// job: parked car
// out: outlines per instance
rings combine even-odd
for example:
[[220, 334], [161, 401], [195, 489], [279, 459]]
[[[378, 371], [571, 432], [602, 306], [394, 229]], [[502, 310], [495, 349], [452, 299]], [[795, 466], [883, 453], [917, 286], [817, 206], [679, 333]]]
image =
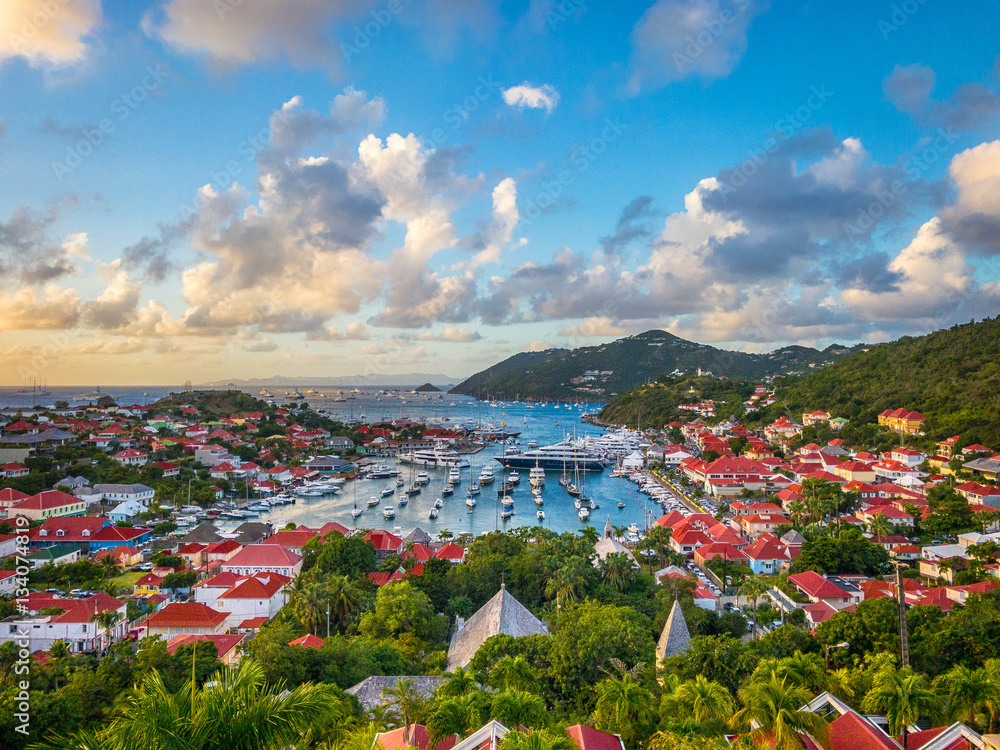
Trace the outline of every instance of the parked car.
[[64, 594], [64, 591], [61, 590], [57, 588], [47, 588], [49, 589], [45, 589], [45, 593], [60, 595]]
[[137, 566], [139, 571], [147, 572], [152, 570], [154, 566], [152, 562], [145, 562]]
[[84, 598], [88, 596], [88, 592], [86, 590], [78, 589], [74, 589], [69, 592], [69, 596], [76, 598]]

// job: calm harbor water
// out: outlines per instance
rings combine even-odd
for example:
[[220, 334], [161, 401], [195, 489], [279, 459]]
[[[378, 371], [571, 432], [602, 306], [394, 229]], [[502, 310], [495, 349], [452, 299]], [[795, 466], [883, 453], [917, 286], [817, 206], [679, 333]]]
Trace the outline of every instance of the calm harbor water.
[[[558, 482], [560, 472], [548, 472], [543, 492], [545, 519], [539, 523], [526, 470], [521, 472], [521, 482], [512, 495], [515, 513], [511, 519], [500, 519], [497, 489], [501, 467], [493, 458], [501, 454], [502, 446], [492, 444], [479, 453], [467, 457], [473, 466], [463, 470], [462, 482], [451, 497], [445, 498], [437, 520], [427, 517], [447, 480], [446, 469], [426, 469], [432, 481], [404, 507], [398, 507], [399, 493], [379, 500], [378, 506], [367, 508], [368, 499], [395, 483], [390, 479], [348, 481], [338, 495], [319, 498], [298, 498], [295, 505], [281, 506], [260, 515], [259, 520], [272, 522], [277, 529], [288, 523], [317, 527], [332, 520], [351, 528], [398, 529], [405, 534], [418, 526], [433, 536], [446, 528], [455, 535], [465, 532], [477, 533], [541, 524], [556, 532], [579, 530], [588, 524], [602, 529], [608, 517], [613, 525], [625, 527], [634, 522], [641, 530], [648, 510], [657, 518], [663, 511], [626, 480], [610, 476], [610, 470], [585, 475], [585, 492], [599, 507], [585, 524], [579, 520], [573, 500]], [[310, 406], [324, 410], [336, 419], [370, 422], [406, 418], [443, 427], [487, 425], [519, 432], [518, 448], [527, 452], [529, 440], [546, 446], [569, 436], [598, 435], [602, 430], [581, 420], [581, 416], [600, 407], [593, 404], [550, 403], [546, 404], [509, 403], [493, 405], [453, 394], [412, 394], [407, 390], [393, 389], [394, 397], [386, 397], [377, 386], [364, 389], [347, 401], [333, 401], [333, 388], [316, 388], [331, 397], [323, 398], [300, 387]], [[178, 388], [148, 387], [104, 388], [119, 404], [150, 403]], [[498, 481], [483, 487], [474, 510], [465, 506], [466, 491], [484, 465], [493, 465]], [[0, 390], [0, 406], [28, 408], [33, 401], [30, 395], [14, 394], [14, 389]], [[49, 405], [60, 398], [66, 400], [92, 389], [52, 387], [52, 395], [34, 400]], [[396, 507], [395, 519], [384, 519], [382, 508], [390, 503]], [[350, 514], [356, 503], [364, 512], [355, 520]], [[280, 404], [285, 389], [270, 389]], [[401, 476], [409, 485], [410, 469], [404, 464]], [[378, 460], [391, 467], [398, 466], [395, 459]], [[248, 394], [259, 397], [259, 388], [247, 389]], [[238, 524], [230, 522], [219, 524], [224, 528]], [[619, 500], [627, 507], [618, 509]]]

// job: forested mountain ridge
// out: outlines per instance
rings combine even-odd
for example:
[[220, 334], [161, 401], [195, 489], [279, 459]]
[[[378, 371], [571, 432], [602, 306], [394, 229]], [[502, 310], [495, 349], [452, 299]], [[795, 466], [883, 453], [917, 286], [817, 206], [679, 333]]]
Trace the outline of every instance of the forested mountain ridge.
[[670, 421], [691, 419], [694, 415], [676, 407], [702, 399], [716, 400], [716, 419], [734, 415], [748, 424], [765, 424], [784, 414], [798, 421], [804, 411], [822, 410], [849, 419], [854, 426], [875, 424], [880, 412], [901, 407], [921, 412], [926, 417], [925, 430], [929, 438], [943, 439], [956, 434], [990, 446], [1000, 445], [1000, 317], [956, 326], [919, 337], [906, 337], [856, 353], [837, 362], [802, 375], [774, 379], [776, 404], [743, 417], [742, 402], [754, 391], [751, 384], [704, 378], [668, 378], [659, 383], [635, 389], [610, 400], [600, 416], [608, 422], [633, 424], [641, 417], [643, 426], [661, 425]]
[[479, 397], [550, 399], [569, 398], [603, 400], [663, 375], [674, 373], [696, 375], [699, 369], [730, 378], [751, 379], [809, 369], [834, 362], [862, 348], [833, 345], [822, 351], [806, 347], [789, 346], [764, 355], [725, 350], [685, 340], [666, 331], [652, 330], [604, 344], [574, 349], [551, 349], [517, 354], [472, 376], [455, 387], [452, 392]]

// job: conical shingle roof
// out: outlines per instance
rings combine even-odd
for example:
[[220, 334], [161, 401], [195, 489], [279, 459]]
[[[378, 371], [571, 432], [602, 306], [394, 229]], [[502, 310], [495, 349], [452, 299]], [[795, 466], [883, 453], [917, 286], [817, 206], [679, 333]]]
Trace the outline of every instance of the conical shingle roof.
[[488, 638], [502, 633], [514, 637], [547, 633], [545, 625], [540, 621], [526, 608], [505, 590], [505, 586], [501, 585], [500, 591], [454, 633], [448, 652], [448, 667], [449, 671], [468, 665], [480, 647]]
[[675, 601], [660, 637], [657, 647], [657, 655], [658, 661], [683, 652], [690, 646], [690, 635], [679, 602]]

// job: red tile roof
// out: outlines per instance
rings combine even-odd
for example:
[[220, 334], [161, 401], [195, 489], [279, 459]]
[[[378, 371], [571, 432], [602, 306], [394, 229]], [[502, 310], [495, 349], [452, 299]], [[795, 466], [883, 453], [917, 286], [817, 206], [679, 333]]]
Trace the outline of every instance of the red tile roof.
[[172, 656], [180, 646], [201, 641], [209, 641], [215, 644], [219, 658], [223, 657], [237, 647], [248, 636], [241, 634], [185, 634], [174, 636], [167, 644], [168, 651]]
[[580, 750], [623, 750], [624, 746], [618, 735], [610, 734], [581, 724], [577, 724], [566, 728], [567, 733]]
[[260, 573], [241, 580], [228, 590], [220, 595], [218, 599], [269, 599], [279, 592], [290, 582], [292, 578], [274, 573]]
[[256, 544], [245, 546], [224, 564], [228, 567], [291, 567], [295, 565], [301, 560], [300, 556], [279, 545], [267, 543], [268, 544]]
[[83, 600], [71, 600], [76, 602], [76, 606], [67, 607], [65, 603], [60, 602], [54, 605], [67, 609], [64, 613], [52, 618], [51, 623], [82, 623], [89, 622], [92, 616], [98, 613], [106, 611], [115, 611], [125, 606], [125, 603], [102, 592]]
[[377, 551], [385, 551], [396, 552], [403, 546], [403, 540], [399, 537], [389, 532], [382, 530], [372, 530], [365, 535], [364, 539], [371, 542]]
[[324, 640], [312, 634], [307, 634], [299, 638], [292, 640], [287, 644], [291, 646], [300, 646], [306, 648], [311, 648], [318, 649], [323, 647], [324, 643]]
[[[420, 750], [430, 750], [430, 733], [424, 725], [418, 724], [411, 724], [408, 735], [405, 726], [387, 732], [379, 733], [375, 743], [383, 750], [406, 750], [411, 747]], [[453, 734], [439, 741], [433, 750], [450, 750], [458, 741], [457, 735]]]
[[48, 490], [29, 497], [23, 500], [12, 508], [15, 511], [19, 509], [28, 510], [40, 510], [53, 509], [83, 502], [80, 498], [57, 490]]
[[205, 604], [190, 602], [183, 603], [173, 602], [159, 611], [152, 614], [145, 620], [145, 624], [149, 627], [216, 627], [226, 619], [226, 614], [212, 609]]
[[814, 571], [805, 571], [805, 572], [789, 576], [788, 580], [797, 586], [808, 595], [817, 598], [842, 598], [848, 596], [847, 592]]

